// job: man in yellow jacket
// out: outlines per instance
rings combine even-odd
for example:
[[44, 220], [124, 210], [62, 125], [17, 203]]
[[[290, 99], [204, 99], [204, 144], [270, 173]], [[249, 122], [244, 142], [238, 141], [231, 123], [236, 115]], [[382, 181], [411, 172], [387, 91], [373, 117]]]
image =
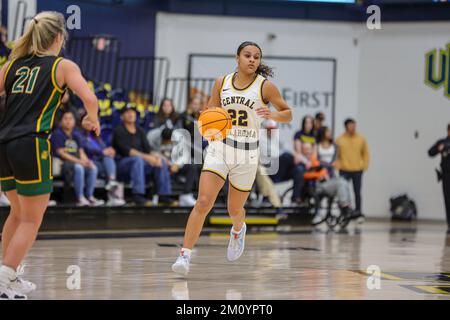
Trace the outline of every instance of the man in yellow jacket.
[[360, 217], [364, 218], [364, 216], [361, 212], [361, 189], [363, 172], [368, 169], [370, 155], [366, 139], [361, 135], [356, 132], [356, 124], [355, 120], [348, 118], [344, 123], [346, 132], [336, 139], [336, 144], [338, 148], [336, 166], [340, 173], [340, 176], [347, 180], [352, 182], [355, 196], [355, 210]]

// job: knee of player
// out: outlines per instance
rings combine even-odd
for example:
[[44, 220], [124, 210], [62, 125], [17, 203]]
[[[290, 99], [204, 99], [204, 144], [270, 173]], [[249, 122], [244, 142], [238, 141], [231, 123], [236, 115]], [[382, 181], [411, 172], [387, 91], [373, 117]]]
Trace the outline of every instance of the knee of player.
[[228, 208], [228, 212], [230, 216], [236, 216], [242, 213], [243, 212], [243, 208], [242, 207], [230, 206], [229, 204]]
[[40, 223], [41, 224], [43, 216], [45, 210], [41, 211], [38, 210], [40, 209], [35, 209], [34, 211], [29, 209], [27, 212], [22, 212], [20, 219], [20, 223], [34, 224], [34, 227], [39, 227]]
[[14, 221], [19, 222], [21, 221], [21, 213], [20, 208], [14, 208], [16, 209], [11, 209], [8, 219], [10, 219]]
[[196, 211], [201, 213], [202, 214], [208, 214], [214, 204], [214, 199], [213, 199], [210, 197], [202, 195], [199, 195], [199, 196], [197, 199], [195, 206], [196, 207]]

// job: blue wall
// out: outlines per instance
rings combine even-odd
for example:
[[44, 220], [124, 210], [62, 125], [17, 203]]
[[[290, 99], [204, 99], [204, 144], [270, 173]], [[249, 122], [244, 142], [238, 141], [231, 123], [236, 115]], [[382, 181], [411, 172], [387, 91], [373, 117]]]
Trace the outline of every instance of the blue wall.
[[[257, 0], [121, 0], [124, 4], [111, 5], [118, 0], [103, 0], [95, 4], [95, 0], [76, 1], [72, 0], [38, 0], [38, 11], [47, 10], [53, 10], [65, 12], [68, 5], [75, 4], [80, 5], [82, 17], [82, 30], [74, 32], [74, 36], [88, 36], [104, 33], [117, 36], [122, 44], [122, 55], [133, 56], [154, 56], [155, 30], [156, 11], [161, 11], [177, 13], [206, 14], [229, 16], [271, 17], [275, 18], [325, 20], [340, 21], [363, 21], [367, 20], [366, 5], [310, 3], [285, 1]], [[364, 0], [364, 4], [375, 3], [381, 4], [382, 10], [382, 21], [391, 21], [450, 20], [450, 3], [440, 3], [418, 4], [396, 4], [388, 5], [383, 3], [389, 0]]]
[[1, 0], [2, 4], [2, 10], [1, 17], [2, 23], [5, 27], [7, 24], [7, 18], [8, 4], [8, 0]]
[[75, 3], [81, 8], [81, 30], [74, 30], [69, 36], [90, 36], [98, 34], [107, 34], [116, 36], [121, 41], [121, 54], [128, 56], [151, 56], [154, 54], [155, 34], [155, 28], [156, 10], [149, 7], [119, 6], [97, 5], [86, 3], [82, 3], [75, 1], [53, 0], [38, 0], [38, 11], [51, 10], [61, 12], [65, 14], [68, 6]]

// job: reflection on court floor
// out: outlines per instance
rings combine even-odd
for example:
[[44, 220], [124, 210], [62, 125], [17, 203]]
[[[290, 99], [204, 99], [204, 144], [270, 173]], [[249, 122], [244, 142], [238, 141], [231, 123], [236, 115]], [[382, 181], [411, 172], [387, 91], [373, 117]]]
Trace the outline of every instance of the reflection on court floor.
[[[419, 224], [413, 228], [393, 226], [388, 223], [371, 222], [363, 225], [359, 230], [350, 225], [348, 233], [332, 233], [307, 228], [293, 232], [248, 233], [245, 253], [236, 263], [226, 261], [227, 232], [216, 232], [201, 237], [198, 247], [194, 250], [190, 274], [186, 279], [173, 274], [170, 268], [177, 254], [182, 241], [182, 236], [127, 238], [44, 240], [38, 241], [26, 261], [25, 276], [37, 284], [38, 290], [29, 296], [30, 299], [450, 299], [450, 238], [439, 224]], [[371, 275], [366, 273], [369, 266], [377, 266], [380, 271], [379, 287], [368, 286]]]

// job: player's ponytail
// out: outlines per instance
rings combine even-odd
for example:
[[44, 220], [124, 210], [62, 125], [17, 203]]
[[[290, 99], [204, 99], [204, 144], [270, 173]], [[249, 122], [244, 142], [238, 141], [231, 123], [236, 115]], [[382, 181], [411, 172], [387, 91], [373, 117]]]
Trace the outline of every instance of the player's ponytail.
[[[256, 73], [261, 75], [267, 78], [268, 77], [273, 77], [274, 75], [273, 70], [274, 69], [266, 65], [261, 62], [259, 66], [256, 71]], [[237, 55], [239, 56], [241, 51], [246, 47], [249, 46], [253, 46], [257, 47], [260, 51], [261, 55], [261, 60], [262, 58], [262, 50], [259, 45], [254, 42], [248, 41], [244, 41], [246, 42], [241, 43], [237, 50]]]
[[61, 13], [55, 12], [45, 11], [38, 14], [32, 19], [29, 22], [24, 33], [14, 44], [10, 57], [11, 60], [21, 58], [28, 55], [44, 56], [54, 42], [58, 34], [61, 34], [66, 40], [67, 36], [67, 32], [65, 26], [65, 18]]
[[256, 73], [261, 75], [267, 78], [268, 77], [274, 77], [273, 68], [266, 65], [262, 63], [261, 63], [257, 69]]

